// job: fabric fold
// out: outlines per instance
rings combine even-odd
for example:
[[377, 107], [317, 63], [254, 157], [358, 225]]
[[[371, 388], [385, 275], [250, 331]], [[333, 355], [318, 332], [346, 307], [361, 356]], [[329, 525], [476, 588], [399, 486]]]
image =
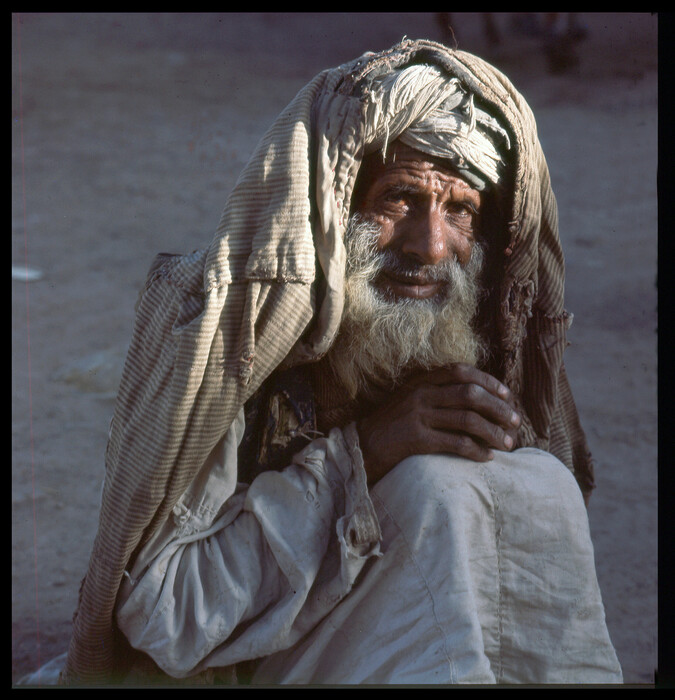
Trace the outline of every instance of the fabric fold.
[[[368, 559], [379, 556], [380, 527], [366, 488], [362, 462], [354, 460], [341, 431], [335, 428], [328, 437], [313, 440], [285, 470], [263, 472], [247, 487], [241, 485], [235, 495], [226, 499], [225, 483], [213, 477], [222, 467], [214, 456], [205, 478], [192, 491], [203, 506], [205, 498], [220, 503], [217, 520], [200, 518], [201, 510], [187, 507], [190, 501], [183, 499], [184, 515], [166, 523], [161, 536], [139, 552], [134, 569], [122, 585], [117, 605], [116, 622], [134, 648], [148, 654], [159, 667], [173, 677], [186, 677], [214, 667], [224, 667], [270, 655], [295, 644], [347, 595]], [[217, 454], [227, 457], [227, 448]]]

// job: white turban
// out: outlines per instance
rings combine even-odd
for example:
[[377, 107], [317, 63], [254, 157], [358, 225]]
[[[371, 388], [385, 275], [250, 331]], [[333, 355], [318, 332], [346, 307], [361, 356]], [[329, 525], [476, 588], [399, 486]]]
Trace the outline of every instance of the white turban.
[[373, 80], [370, 92], [371, 101], [367, 113], [367, 153], [382, 149], [385, 155], [388, 143], [398, 139], [407, 145], [430, 155], [447, 159], [480, 190], [488, 183], [497, 184], [500, 178], [503, 159], [497, 144], [503, 149], [510, 149], [509, 135], [495, 119], [474, 103], [473, 95], [463, 88], [458, 79], [445, 76], [438, 67], [415, 64]]

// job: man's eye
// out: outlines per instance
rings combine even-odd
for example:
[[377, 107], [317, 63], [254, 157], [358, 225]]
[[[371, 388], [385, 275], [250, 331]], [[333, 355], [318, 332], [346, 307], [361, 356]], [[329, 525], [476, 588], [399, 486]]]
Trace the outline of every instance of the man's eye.
[[466, 221], [473, 220], [477, 213], [476, 209], [470, 204], [462, 202], [455, 203], [451, 203], [446, 210], [449, 216], [454, 219], [460, 219]]
[[405, 194], [392, 192], [386, 195], [384, 199], [386, 203], [395, 206], [400, 207], [407, 206], [409, 202], [407, 197]]

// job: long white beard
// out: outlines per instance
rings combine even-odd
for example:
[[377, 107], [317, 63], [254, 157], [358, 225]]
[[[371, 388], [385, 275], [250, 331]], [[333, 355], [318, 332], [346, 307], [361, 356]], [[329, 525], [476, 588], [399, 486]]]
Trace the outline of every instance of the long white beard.
[[424, 275], [435, 280], [447, 280], [447, 293], [438, 299], [389, 298], [372, 284], [381, 270], [395, 267], [400, 275], [410, 263], [387, 251], [378, 251], [376, 247], [379, 231], [378, 226], [355, 215], [350, 221], [346, 236], [347, 266], [345, 289], [345, 306], [340, 332], [328, 358], [336, 377], [352, 398], [369, 385], [391, 388], [410, 370], [435, 368], [456, 362], [463, 362], [475, 365], [485, 358], [486, 348], [472, 325], [477, 311], [480, 292], [479, 275], [483, 262], [483, 252], [479, 245], [475, 243], [469, 264], [464, 268], [454, 259], [433, 267], [424, 266]]

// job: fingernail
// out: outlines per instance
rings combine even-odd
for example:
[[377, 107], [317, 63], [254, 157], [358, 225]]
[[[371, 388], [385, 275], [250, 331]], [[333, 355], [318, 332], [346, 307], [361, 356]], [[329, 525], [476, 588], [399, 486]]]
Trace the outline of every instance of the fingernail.
[[513, 440], [510, 435], [506, 435], [504, 439], [504, 445], [510, 450], [513, 445]]
[[511, 415], [511, 421], [512, 425], [517, 426], [520, 424], [520, 417], [518, 413], [514, 412]]

